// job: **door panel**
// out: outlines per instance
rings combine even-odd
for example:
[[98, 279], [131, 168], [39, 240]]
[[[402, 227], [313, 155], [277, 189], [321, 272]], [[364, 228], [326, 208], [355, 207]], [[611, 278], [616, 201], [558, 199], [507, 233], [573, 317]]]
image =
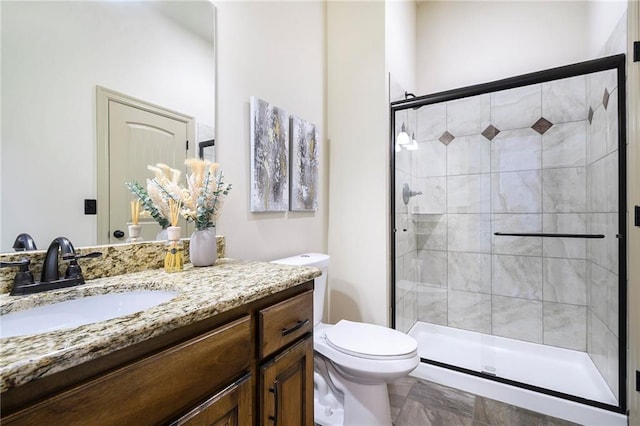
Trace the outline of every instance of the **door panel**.
[[[161, 163], [180, 170], [184, 170], [184, 162], [187, 156], [186, 143], [188, 136], [188, 123], [111, 100], [109, 104], [109, 147], [111, 160], [109, 166], [109, 224], [109, 243], [120, 243], [126, 240], [127, 225], [131, 223], [130, 202], [133, 197], [124, 183], [135, 180], [146, 187], [146, 179], [154, 177], [146, 166]], [[152, 218], [141, 218], [142, 236], [145, 241], [155, 240], [160, 228]], [[119, 239], [112, 236], [115, 230], [125, 231], [125, 236]], [[183, 236], [187, 235], [186, 222], [181, 218]]]
[[312, 337], [308, 336], [281, 354], [261, 368], [261, 400], [260, 404], [261, 418], [261, 425], [302, 425], [309, 426], [313, 425], [313, 341]]

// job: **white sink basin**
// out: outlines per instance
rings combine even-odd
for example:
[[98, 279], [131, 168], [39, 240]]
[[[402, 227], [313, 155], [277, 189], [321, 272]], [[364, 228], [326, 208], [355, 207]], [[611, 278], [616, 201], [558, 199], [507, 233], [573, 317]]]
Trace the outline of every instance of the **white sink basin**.
[[0, 338], [35, 334], [75, 327], [124, 316], [145, 310], [170, 300], [177, 296], [178, 292], [162, 291], [129, 291], [84, 297], [27, 309], [0, 316]]

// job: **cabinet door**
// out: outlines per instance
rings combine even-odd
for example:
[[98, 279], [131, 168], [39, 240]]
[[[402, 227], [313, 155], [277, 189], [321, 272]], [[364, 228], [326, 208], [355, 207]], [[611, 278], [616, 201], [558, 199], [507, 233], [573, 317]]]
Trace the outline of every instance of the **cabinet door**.
[[261, 424], [267, 426], [294, 426], [313, 425], [313, 341], [310, 335], [276, 357], [268, 363], [261, 367], [260, 404], [261, 410]]
[[251, 396], [252, 392], [251, 375], [249, 373], [244, 376], [180, 418], [171, 424], [171, 426], [198, 426], [202, 425], [213, 426], [250, 426], [252, 421], [252, 400]]

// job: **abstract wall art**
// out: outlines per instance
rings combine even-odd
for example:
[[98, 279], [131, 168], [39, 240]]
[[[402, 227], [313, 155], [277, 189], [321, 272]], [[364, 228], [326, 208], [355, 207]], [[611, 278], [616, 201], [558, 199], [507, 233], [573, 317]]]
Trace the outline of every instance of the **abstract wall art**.
[[289, 114], [284, 110], [256, 97], [250, 97], [250, 107], [251, 171], [251, 212], [265, 212], [288, 211], [289, 205]]
[[318, 144], [318, 138], [315, 124], [314, 124], [295, 116], [291, 116], [291, 153], [290, 157], [291, 165], [291, 178], [290, 211], [317, 211], [318, 174], [319, 159]]

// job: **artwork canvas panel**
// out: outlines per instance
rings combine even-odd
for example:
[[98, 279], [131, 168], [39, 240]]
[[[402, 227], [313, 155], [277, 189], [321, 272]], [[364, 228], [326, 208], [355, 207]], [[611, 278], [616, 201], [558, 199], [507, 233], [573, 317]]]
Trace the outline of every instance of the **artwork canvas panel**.
[[316, 125], [298, 117], [292, 115], [291, 120], [291, 153], [290, 157], [291, 165], [291, 178], [290, 209], [293, 211], [317, 211], [319, 154], [318, 137]]
[[272, 212], [287, 211], [289, 207], [289, 117], [287, 111], [257, 97], [250, 97], [250, 111], [251, 175], [251, 200], [250, 204], [251, 212]]

